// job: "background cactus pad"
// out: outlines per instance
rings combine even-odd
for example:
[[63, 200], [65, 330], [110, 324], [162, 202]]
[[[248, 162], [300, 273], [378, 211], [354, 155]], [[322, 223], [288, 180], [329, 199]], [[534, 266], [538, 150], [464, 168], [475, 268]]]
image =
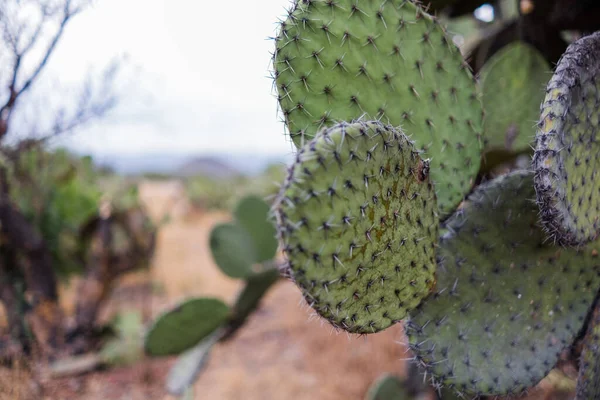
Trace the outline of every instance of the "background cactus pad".
[[160, 356], [180, 353], [191, 348], [203, 339], [209, 336], [227, 320], [230, 312], [229, 307], [220, 300], [213, 298], [196, 298], [188, 301], [167, 312], [158, 318], [147, 334], [145, 342], [146, 353], [153, 356]]
[[279, 102], [290, 134], [296, 145], [308, 141], [322, 128], [361, 117], [378, 120], [396, 127], [400, 126], [408, 132], [418, 148], [426, 150], [425, 155], [432, 158], [432, 179], [436, 186], [439, 207], [442, 213], [450, 213], [470, 189], [480, 163], [482, 122], [482, 108], [477, 96], [475, 83], [458, 49], [446, 35], [440, 23], [411, 2], [404, 0], [376, 1], [332, 0], [313, 0], [309, 1], [296, 1], [286, 21], [282, 22], [276, 45], [274, 63]]
[[548, 86], [537, 133], [534, 160], [536, 192], [544, 224], [554, 240], [564, 245], [580, 245], [595, 239], [600, 231], [600, 190], [598, 171], [600, 164], [600, 142], [597, 137], [600, 124], [600, 31], [577, 41], [570, 45], [560, 61]]
[[435, 259], [434, 252], [438, 229], [437, 205], [433, 186], [429, 180], [429, 167], [402, 132], [376, 122], [343, 123], [322, 131], [299, 151], [275, 203], [278, 226], [293, 278], [312, 307], [335, 326], [357, 333], [373, 333], [388, 327], [406, 316], [406, 312], [418, 305], [423, 297], [429, 293], [434, 284]]
[[508, 45], [489, 59], [481, 71], [480, 78], [483, 107], [487, 111], [484, 121], [484, 148], [489, 149], [501, 149], [516, 152], [526, 151], [530, 149], [535, 137], [535, 125], [539, 116], [539, 110], [545, 94], [545, 88], [551, 76], [551, 70], [543, 55], [534, 48], [522, 42], [516, 42]]
[[252, 195], [241, 198], [234, 211], [235, 221], [216, 225], [211, 232], [209, 241], [213, 258], [223, 273], [234, 278], [248, 278], [266, 269], [265, 262], [270, 262], [275, 256], [278, 245], [274, 226], [269, 219], [270, 207], [265, 201], [258, 197]]
[[436, 293], [425, 300], [406, 325], [411, 347], [421, 365], [434, 375], [437, 384], [450, 386], [462, 393], [497, 395], [519, 392], [538, 383], [554, 366], [562, 350], [571, 344], [582, 328], [600, 282], [596, 247], [591, 244], [579, 251], [547, 245], [544, 232], [537, 224], [538, 210], [534, 202], [533, 175], [528, 172], [515, 172], [479, 187], [459, 212], [448, 221], [448, 232], [439, 243]]
[[274, 225], [269, 219], [270, 206], [262, 199], [256, 196], [251, 195], [243, 198], [238, 203], [234, 212], [236, 223], [246, 230], [254, 245], [256, 255], [253, 261], [259, 263], [272, 260], [275, 256], [278, 245], [276, 238], [276, 233]]

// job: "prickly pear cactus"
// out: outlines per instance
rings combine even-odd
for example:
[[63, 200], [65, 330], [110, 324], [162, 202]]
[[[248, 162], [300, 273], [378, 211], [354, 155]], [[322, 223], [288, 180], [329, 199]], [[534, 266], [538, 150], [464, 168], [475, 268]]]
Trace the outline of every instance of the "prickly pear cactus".
[[411, 142], [402, 132], [377, 122], [359, 122], [351, 124], [342, 123], [323, 131], [299, 150], [286, 180], [275, 202], [275, 211], [279, 231], [289, 263], [290, 272], [309, 304], [333, 325], [355, 333], [370, 333], [380, 331], [399, 321], [429, 293], [435, 283], [434, 277], [435, 265], [434, 253], [437, 240], [438, 220], [435, 192], [429, 178], [429, 163], [421, 158]]
[[322, 128], [361, 117], [378, 120], [396, 127], [401, 126], [409, 132], [417, 147], [432, 159], [432, 180], [436, 185], [439, 208], [443, 214], [450, 213], [470, 189], [480, 164], [482, 121], [482, 109], [476, 93], [475, 83], [458, 49], [446, 36], [440, 23], [411, 2], [404, 0], [375, 1], [337, 0], [296, 0], [276, 39], [276, 49], [274, 57], [274, 73], [280, 105], [291, 137], [297, 146], [307, 142]]
[[231, 316], [227, 323], [226, 330], [223, 340], [229, 339], [245, 322], [250, 315], [258, 308], [260, 302], [266, 293], [280, 278], [278, 269], [270, 269], [248, 278], [244, 287], [238, 296], [232, 309]]
[[600, 124], [600, 32], [581, 39], [570, 45], [557, 66], [554, 75], [548, 85], [539, 123], [533, 164], [536, 172], [535, 181], [538, 202], [545, 227], [556, 242], [566, 245], [581, 245], [595, 239], [600, 231], [600, 196], [597, 171], [600, 166], [600, 141], [596, 138]]
[[555, 365], [561, 351], [570, 345], [581, 330], [600, 283], [597, 250], [599, 242], [579, 250], [558, 248], [546, 243], [546, 235], [537, 224], [538, 210], [534, 202], [533, 175], [528, 172], [515, 172], [478, 187], [459, 212], [447, 222], [448, 231], [439, 244], [438, 257], [439, 261], [436, 290], [411, 317], [406, 327], [411, 349], [420, 363], [434, 376], [436, 384], [452, 387], [459, 392], [480, 395], [501, 395], [519, 392], [538, 383]]
[[196, 298], [188, 301], [167, 312], [157, 319], [147, 334], [145, 342], [145, 349], [148, 354], [154, 356], [161, 356], [180, 353], [191, 348], [218, 328], [227, 320], [230, 312], [229, 307], [220, 300], [212, 298]]
[[577, 382], [577, 391], [576, 400], [583, 400], [596, 399], [600, 398], [600, 307], [596, 306], [592, 314], [589, 324], [588, 330], [583, 340], [583, 348], [579, 365], [579, 374]]
[[490, 58], [481, 70], [480, 79], [483, 108], [488, 111], [484, 120], [484, 148], [491, 149], [499, 149], [517, 152], [529, 150], [535, 137], [535, 124], [539, 116], [540, 105], [544, 98], [546, 85], [551, 75], [550, 68], [543, 55], [534, 48], [522, 42], [515, 42], [507, 46]]

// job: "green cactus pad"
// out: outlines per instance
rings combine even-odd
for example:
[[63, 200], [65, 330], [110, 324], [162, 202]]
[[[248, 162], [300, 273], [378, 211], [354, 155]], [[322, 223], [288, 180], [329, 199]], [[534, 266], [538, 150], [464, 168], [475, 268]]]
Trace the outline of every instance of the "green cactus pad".
[[588, 330], [583, 340], [583, 349], [581, 354], [581, 358], [579, 362], [579, 374], [577, 382], [577, 391], [576, 400], [600, 399], [600, 307], [597, 305], [592, 314], [589, 324]]
[[538, 202], [543, 222], [552, 239], [563, 245], [581, 245], [595, 239], [600, 231], [600, 179], [597, 168], [600, 168], [600, 142], [597, 138], [600, 121], [600, 31], [577, 41], [570, 45], [560, 61], [553, 76], [548, 85], [538, 128], [533, 164], [536, 172], [535, 181]]
[[279, 231], [289, 263], [289, 271], [310, 305], [333, 325], [355, 333], [370, 333], [380, 331], [399, 321], [429, 293], [434, 284], [435, 259], [438, 225], [436, 197], [428, 176], [429, 166], [402, 132], [376, 122], [361, 122], [352, 124], [342, 123], [322, 131], [299, 151], [275, 203], [275, 210]]
[[263, 200], [256, 196], [248, 196], [239, 201], [234, 213], [236, 222], [241, 226], [249, 233], [256, 250], [255, 262], [264, 262], [272, 259], [275, 255], [278, 245], [276, 238], [276, 231], [273, 223], [268, 220], [270, 210], [270, 206]]
[[342, 121], [348, 121], [359, 118], [378, 120], [396, 127], [400, 126], [408, 132], [418, 148], [426, 151], [424, 156], [431, 157], [431, 179], [435, 183], [439, 208], [443, 214], [452, 212], [470, 189], [480, 164], [482, 121], [482, 108], [476, 92], [475, 83], [458, 49], [446, 36], [443, 28], [438, 21], [425, 13], [417, 5], [405, 0], [374, 1], [338, 0], [313, 0], [309, 1], [296, 1], [277, 37], [274, 64], [279, 103], [292, 139], [298, 146], [312, 138], [320, 129]]
[[366, 400], [408, 400], [413, 398], [407, 391], [402, 380], [394, 375], [386, 375], [376, 380], [369, 389], [366, 396]]
[[255, 273], [253, 267], [258, 257], [256, 245], [251, 236], [246, 230], [236, 223], [223, 223], [215, 226], [211, 232], [209, 241], [213, 259], [222, 272], [228, 276], [234, 278], [247, 278]]
[[538, 211], [534, 201], [533, 174], [529, 172], [515, 172], [480, 186], [470, 197], [462, 209], [448, 220], [448, 232], [439, 243], [436, 292], [425, 300], [406, 325], [410, 346], [418, 361], [434, 378], [434, 384], [449, 386], [460, 392], [478, 395], [501, 395], [519, 392], [538, 383], [555, 365], [562, 350], [570, 346], [581, 330], [600, 284], [598, 252], [592, 245], [579, 250], [554, 247], [547, 243], [543, 229], [537, 225]]
[[145, 349], [148, 354], [154, 356], [163, 356], [173, 354], [178, 354], [192, 347], [219, 328], [228, 318], [230, 311], [228, 306], [220, 300], [212, 298], [197, 298], [185, 302], [174, 309], [167, 312], [157, 319], [147, 334], [145, 342]]
[[482, 69], [480, 77], [483, 107], [487, 111], [484, 121], [484, 149], [500, 149], [518, 152], [530, 149], [535, 136], [535, 125], [539, 117], [540, 105], [544, 98], [546, 85], [551, 75], [549, 66], [544, 57], [534, 48], [522, 42], [517, 42], [508, 45], [496, 54], [486, 63]]

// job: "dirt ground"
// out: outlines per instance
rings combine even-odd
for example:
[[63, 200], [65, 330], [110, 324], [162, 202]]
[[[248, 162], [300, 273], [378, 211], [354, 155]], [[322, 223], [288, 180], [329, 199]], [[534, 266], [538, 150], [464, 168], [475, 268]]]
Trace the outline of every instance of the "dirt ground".
[[[331, 328], [315, 317], [302, 301], [298, 290], [291, 283], [282, 281], [267, 294], [260, 309], [234, 339], [216, 347], [212, 354], [208, 367], [194, 387], [194, 398], [216, 400], [292, 399], [305, 400], [363, 399], [368, 386], [379, 376], [388, 372], [404, 374], [405, 349], [400, 326], [367, 337], [351, 337], [333, 332]], [[231, 302], [240, 288], [240, 283], [222, 275], [213, 263], [207, 244], [210, 230], [214, 224], [228, 219], [228, 215], [221, 213], [202, 213], [192, 210], [185, 199], [182, 187], [176, 182], [149, 182], [141, 185], [141, 194], [155, 220], [159, 220], [168, 212], [172, 220], [160, 230], [156, 255], [150, 272], [126, 277], [115, 290], [110, 303], [103, 312], [104, 320], [120, 310], [141, 309], [148, 321], [169, 307], [192, 295], [215, 296]], [[0, 399], [72, 399], [133, 400], [172, 399], [163, 391], [164, 380], [173, 359], [146, 359], [131, 367], [113, 369], [77, 377], [48, 380], [40, 387], [18, 368], [0, 375]], [[69, 297], [67, 292], [65, 306], [69, 308]]]
[[[385, 372], [403, 373], [404, 346], [398, 342], [404, 340], [400, 327], [366, 337], [350, 337], [344, 334], [337, 334], [315, 317], [303, 303], [298, 290], [290, 282], [281, 281], [266, 296], [260, 309], [234, 339], [215, 348], [206, 370], [194, 387], [194, 399], [252, 400], [257, 399], [350, 399], [362, 399], [370, 383]], [[208, 246], [208, 238], [212, 225], [230, 218], [224, 213], [201, 213], [190, 208], [177, 182], [149, 182], [141, 185], [140, 192], [153, 217], [159, 221], [165, 213], [170, 213], [170, 222], [160, 230], [155, 258], [149, 274], [137, 274], [126, 277], [116, 289], [102, 316], [104, 320], [120, 310], [141, 309], [149, 319], [187, 297], [195, 295], [215, 296], [231, 303], [240, 287], [240, 282], [224, 277], [213, 263]], [[41, 388], [31, 383], [20, 393], [4, 390], [6, 398], [30, 398], [128, 400], [171, 399], [163, 390], [164, 380], [173, 359], [145, 360], [134, 366], [89, 374], [85, 376], [48, 380]], [[70, 311], [70, 288], [65, 293], [65, 308]]]

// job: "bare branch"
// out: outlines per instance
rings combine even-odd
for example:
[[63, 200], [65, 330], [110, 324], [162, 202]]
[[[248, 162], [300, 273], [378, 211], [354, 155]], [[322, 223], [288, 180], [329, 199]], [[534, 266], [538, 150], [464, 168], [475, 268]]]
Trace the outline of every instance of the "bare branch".
[[[88, 1], [76, 3], [71, 0], [65, 0], [60, 8], [53, 7], [49, 4], [40, 0], [38, 5], [41, 16], [29, 37], [24, 39], [26, 29], [26, 24], [19, 25], [11, 30], [8, 22], [10, 15], [5, 8], [0, 7], [0, 22], [4, 21], [2, 25], [4, 39], [13, 53], [14, 60], [11, 69], [11, 76], [8, 86], [8, 95], [5, 103], [0, 108], [0, 139], [4, 138], [8, 132], [13, 111], [18, 99], [31, 88], [47, 65], [65, 31], [66, 26], [73, 17], [77, 15], [88, 5]], [[50, 39], [39, 61], [27, 78], [22, 79], [23, 83], [19, 83], [22, 72], [23, 59], [37, 46], [47, 24], [52, 21], [57, 14], [59, 9], [62, 13], [58, 23], [58, 27]], [[25, 42], [21, 49], [20, 42]]]

